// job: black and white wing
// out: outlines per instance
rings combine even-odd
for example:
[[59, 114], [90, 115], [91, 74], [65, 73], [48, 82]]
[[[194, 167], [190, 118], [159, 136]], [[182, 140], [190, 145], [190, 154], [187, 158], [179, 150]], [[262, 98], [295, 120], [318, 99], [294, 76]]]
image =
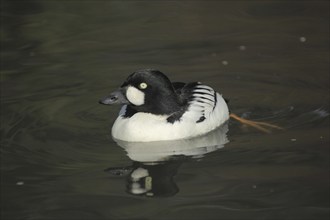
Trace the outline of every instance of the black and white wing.
[[218, 97], [219, 95], [210, 87], [206, 85], [205, 85], [198, 82], [194, 83], [190, 83], [184, 86], [182, 90], [182, 94], [187, 101], [187, 109], [185, 114], [187, 114], [184, 116], [188, 117], [193, 120], [197, 123], [200, 123], [207, 119], [210, 119], [212, 116], [218, 103]]
[[215, 91], [210, 87], [199, 82], [189, 83], [174, 82], [172, 85], [180, 99], [183, 107], [181, 111], [173, 113], [170, 117], [166, 118], [168, 122], [173, 123], [177, 121], [193, 122], [194, 123], [199, 124], [203, 122], [207, 122], [211, 127], [217, 126], [222, 123], [228, 119], [228, 108], [226, 102], [222, 97], [222, 96]]

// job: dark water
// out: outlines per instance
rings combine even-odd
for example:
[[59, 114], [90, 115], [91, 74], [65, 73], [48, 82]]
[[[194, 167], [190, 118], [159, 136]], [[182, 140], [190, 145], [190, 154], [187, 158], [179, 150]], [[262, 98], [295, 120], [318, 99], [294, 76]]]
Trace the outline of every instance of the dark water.
[[[57, 219], [296, 219], [329, 219], [329, 5], [328, 1], [99, 1], [2, 1], [1, 9], [1, 220], [23, 219], [34, 220]], [[229, 142], [221, 146], [181, 145], [175, 142], [167, 146], [179, 153], [173, 157], [161, 151], [162, 163], [141, 163], [140, 151], [127, 152], [110, 138], [110, 129], [119, 109], [98, 105], [97, 100], [121, 84], [126, 76], [137, 69], [149, 67], [160, 69], [174, 81], [201, 81], [215, 88], [230, 100], [230, 111], [251, 119], [267, 121], [283, 126], [286, 130], [265, 134], [231, 121], [228, 125], [229, 131], [222, 134]], [[160, 157], [146, 145], [144, 157]], [[141, 179], [136, 177], [137, 173], [148, 173]]]

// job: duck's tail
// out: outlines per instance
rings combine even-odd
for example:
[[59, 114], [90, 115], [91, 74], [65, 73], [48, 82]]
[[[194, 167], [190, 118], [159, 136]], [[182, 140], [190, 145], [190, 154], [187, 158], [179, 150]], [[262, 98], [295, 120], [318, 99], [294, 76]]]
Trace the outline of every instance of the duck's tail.
[[245, 119], [240, 117], [235, 114], [231, 113], [230, 116], [232, 118], [242, 123], [242, 124], [250, 126], [255, 128], [263, 132], [267, 133], [271, 133], [271, 130], [268, 128], [272, 128], [276, 129], [281, 130], [285, 129], [281, 127], [276, 125], [264, 122], [259, 122]]

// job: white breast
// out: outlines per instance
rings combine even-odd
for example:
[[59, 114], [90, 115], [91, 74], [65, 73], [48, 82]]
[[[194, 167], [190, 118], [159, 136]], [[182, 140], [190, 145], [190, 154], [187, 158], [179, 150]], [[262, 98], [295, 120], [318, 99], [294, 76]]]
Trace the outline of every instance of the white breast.
[[173, 123], [174, 124], [167, 122], [168, 115], [163, 115], [161, 116], [148, 113], [142, 113], [140, 112], [135, 114], [129, 118], [123, 118], [127, 106], [123, 106], [112, 128], [112, 136], [116, 139], [133, 142], [144, 142], [168, 140], [174, 140], [190, 138], [210, 132], [222, 124], [229, 119], [229, 113], [227, 105], [221, 95], [217, 93], [217, 102], [215, 107], [205, 115], [206, 119], [200, 123], [196, 123], [196, 118], [198, 118], [199, 111], [196, 111], [197, 105], [191, 105], [188, 109], [182, 116], [180, 120]]

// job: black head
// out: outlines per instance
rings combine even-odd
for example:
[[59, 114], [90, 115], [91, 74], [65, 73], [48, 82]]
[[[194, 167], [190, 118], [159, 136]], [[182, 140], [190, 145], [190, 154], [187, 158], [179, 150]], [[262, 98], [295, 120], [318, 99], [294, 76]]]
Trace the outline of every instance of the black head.
[[130, 108], [131, 108], [138, 112], [146, 112], [161, 115], [170, 114], [179, 110], [180, 108], [179, 100], [178, 96], [175, 92], [171, 82], [166, 75], [161, 72], [157, 70], [151, 69], [145, 69], [134, 72], [130, 75], [122, 85], [121, 88], [113, 93], [108, 97], [100, 101], [103, 104], [112, 104], [117, 103], [124, 104], [128, 104]]

